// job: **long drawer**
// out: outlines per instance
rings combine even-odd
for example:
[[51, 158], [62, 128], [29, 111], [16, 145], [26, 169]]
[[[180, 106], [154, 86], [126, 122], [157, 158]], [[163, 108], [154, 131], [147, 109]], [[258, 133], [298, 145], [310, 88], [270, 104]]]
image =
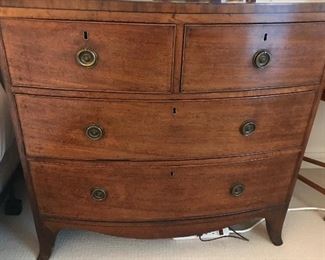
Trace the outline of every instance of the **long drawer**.
[[268, 24], [214, 25], [186, 25], [185, 35], [182, 86], [183, 92], [211, 92], [231, 90], [256, 89], [274, 87], [278, 87], [320, 83], [324, 68], [325, 44], [325, 23], [294, 23], [290, 24]]
[[232, 162], [228, 160], [204, 164], [193, 163], [188, 165], [182, 165], [171, 163], [125, 163], [65, 162], [31, 161], [30, 166], [37, 201], [41, 214], [51, 217], [55, 216], [97, 221], [111, 221], [124, 222], [170, 220], [175, 219], [198, 218], [251, 210], [278, 205], [284, 202], [288, 195], [288, 188], [291, 183], [298, 155], [294, 151], [263, 158], [238, 158]]
[[207, 100], [177, 101], [117, 101], [46, 97], [16, 94], [16, 99], [25, 143], [27, 156], [85, 160], [162, 160], [203, 159], [264, 152], [292, 147], [298, 147], [302, 145], [315, 94], [311, 92], [271, 96]]
[[174, 36], [175, 25], [124, 23], [85, 22], [53, 21], [31, 20], [15, 20], [2, 20], [2, 30], [11, 78], [13, 85], [29, 85], [48, 88], [115, 91], [120, 92], [158, 92], [165, 93], [170, 92], [172, 76]]

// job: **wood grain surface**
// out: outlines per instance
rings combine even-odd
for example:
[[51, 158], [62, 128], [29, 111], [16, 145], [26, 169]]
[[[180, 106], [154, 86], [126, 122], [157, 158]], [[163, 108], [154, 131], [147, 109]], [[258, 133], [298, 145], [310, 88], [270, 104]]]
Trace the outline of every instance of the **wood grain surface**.
[[[95, 160], [162, 160], [203, 159], [265, 152], [269, 151], [301, 146], [314, 99], [314, 92], [254, 98], [243, 98], [197, 101], [146, 101], [142, 102], [138, 101], [129, 102], [125, 101], [100, 101], [80, 99], [51, 98], [23, 95], [16, 95], [17, 102], [26, 148], [27, 155], [33, 157], [48, 157], [68, 159]], [[105, 133], [102, 139], [97, 141], [90, 140], [85, 134], [85, 130], [88, 126], [94, 124], [100, 126]], [[243, 136], [240, 131], [240, 127], [246, 121], [252, 121], [256, 123], [256, 132], [249, 136]]]
[[[49, 88], [55, 88], [87, 90], [127, 92], [163, 92], [167, 93], [171, 91], [173, 60], [174, 33], [175, 27], [172, 25], [130, 24], [78, 22], [61, 22], [36, 20], [32, 21], [10, 20], [2, 20], [3, 37], [6, 50], [10, 73], [13, 85], [31, 85]], [[78, 51], [83, 49], [89, 49], [95, 51], [98, 56], [98, 63], [93, 68], [85, 68], [76, 63], [76, 55]], [[88, 35], [88, 39], [84, 39], [85, 31]]]
[[[32, 161], [30, 165], [40, 211], [42, 215], [97, 221], [120, 222], [157, 221], [207, 217], [257, 209], [263, 207], [271, 207], [280, 204], [287, 196], [287, 187], [291, 180], [296, 161], [299, 156], [295, 153], [287, 153], [264, 159], [252, 159], [239, 163], [233, 160], [233, 162], [205, 165], [178, 166], [153, 164], [93, 163], [81, 163], [61, 162], [53, 163], [45, 161], [39, 162]], [[92, 200], [91, 191], [96, 187], [106, 190], [108, 195], [106, 200], [100, 202]], [[240, 196], [236, 197], [231, 194], [231, 188], [238, 183], [243, 184], [246, 188]]]
[[[257, 218], [265, 218], [268, 233], [273, 245], [282, 245], [282, 227], [324, 85], [325, 3], [269, 3], [224, 4], [219, 1], [154, 2], [83, 0], [59, 1], [22, 0], [18, 1], [0, 0], [1, 47], [0, 52], [1, 79], [9, 95], [11, 111], [30, 197], [40, 246], [39, 260], [49, 260], [58, 231], [67, 228], [85, 229], [114, 235], [141, 238], [160, 238], [201, 234]], [[76, 62], [75, 55], [82, 47], [96, 51], [99, 57], [97, 65], [90, 69], [81, 68]], [[258, 71], [252, 64], [252, 55], [263, 48], [271, 53], [271, 64], [266, 68]], [[86, 127], [94, 123], [104, 130], [104, 137], [97, 141], [90, 140], [85, 133]], [[93, 187], [103, 187], [109, 195], [105, 201], [97, 202], [90, 197]], [[240, 131], [241, 124], [248, 121], [256, 122], [256, 130], [251, 136], [243, 136]], [[241, 182], [245, 187], [244, 193], [236, 198], [229, 194], [232, 186]]]
[[[302, 85], [315, 83], [319, 84], [322, 78], [324, 66], [325, 46], [325, 23], [298, 24], [279, 24], [271, 25], [267, 24], [251, 25], [216, 25], [196, 26], [192, 25], [186, 26], [186, 32], [184, 46], [184, 56], [182, 86], [183, 92], [214, 92], [222, 90], [237, 90]], [[254, 54], [260, 50], [267, 50], [271, 55], [271, 60], [268, 66], [263, 69], [257, 69], [252, 62]]]
[[162, 13], [187, 13], [191, 14], [202, 13], [228, 13], [232, 14], [251, 13], [278, 13], [321, 12], [325, 11], [325, 3], [311, 3], [307, 0], [303, 1], [297, 1], [300, 3], [294, 3], [284, 0], [280, 3], [270, 1], [267, 3], [253, 3], [257, 1], [250, 1], [234, 3], [223, 3], [219, 0], [202, 0], [180, 1], [176, 2], [172, 0], [144, 0], [140, 1], [128, 0], [127, 1], [121, 0], [103, 1], [105, 0], [71, 0], [67, 1], [57, 0], [46, 1], [40, 0], [21, 0], [17, 1], [7, 0], [0, 0], [0, 7], [12, 7], [30, 9], [41, 9], [78, 10], [111, 11], [127, 12]]

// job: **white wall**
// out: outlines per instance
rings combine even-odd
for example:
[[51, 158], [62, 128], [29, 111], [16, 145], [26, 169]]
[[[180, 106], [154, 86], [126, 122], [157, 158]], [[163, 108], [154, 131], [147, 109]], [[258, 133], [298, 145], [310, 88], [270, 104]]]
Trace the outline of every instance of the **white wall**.
[[[307, 147], [305, 155], [312, 158], [321, 160], [325, 162], [325, 101], [321, 101], [316, 116], [314, 123], [309, 141]], [[311, 164], [304, 162], [303, 161], [302, 168], [312, 168], [316, 167]]]

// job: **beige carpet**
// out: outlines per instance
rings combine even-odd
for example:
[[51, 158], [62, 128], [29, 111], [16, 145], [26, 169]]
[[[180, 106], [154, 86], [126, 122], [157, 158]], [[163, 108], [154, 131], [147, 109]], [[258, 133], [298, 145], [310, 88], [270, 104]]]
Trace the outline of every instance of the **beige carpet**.
[[[82, 259], [89, 260], [95, 259], [134, 260], [140, 259], [161, 260], [204, 260], [217, 259], [226, 260], [230, 259], [265, 260], [325, 260], [325, 231], [324, 212], [289, 212], [284, 225], [283, 234], [284, 245], [276, 247], [271, 244], [267, 236], [264, 223], [244, 235], [251, 240], [247, 242], [236, 239], [227, 238], [209, 242], [200, 242], [199, 240], [175, 241], [171, 239], [157, 240], [139, 240], [118, 238], [85, 231], [62, 231], [58, 236], [51, 260], [64, 260]], [[35, 259], [38, 253], [38, 245], [28, 202], [25, 199], [23, 215], [16, 217], [8, 217], [0, 213], [0, 260], [26, 260]], [[325, 208], [325, 197], [312, 190], [305, 185], [298, 181], [295, 189], [294, 196], [291, 203], [291, 207], [311, 206]], [[317, 180], [325, 186], [325, 170], [308, 170], [305, 174]]]

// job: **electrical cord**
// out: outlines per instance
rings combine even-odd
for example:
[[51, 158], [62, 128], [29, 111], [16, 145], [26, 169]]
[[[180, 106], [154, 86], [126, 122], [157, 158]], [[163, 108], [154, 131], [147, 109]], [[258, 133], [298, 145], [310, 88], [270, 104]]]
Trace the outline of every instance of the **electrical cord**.
[[230, 232], [231, 232], [235, 234], [239, 237], [246, 241], [249, 241], [249, 239], [245, 237], [235, 230], [233, 228], [229, 227]]
[[301, 207], [297, 208], [289, 208], [288, 211], [325, 211], [325, 208], [313, 207]]
[[[229, 226], [229, 231], [230, 235], [218, 237], [211, 239], [202, 239], [202, 235], [200, 235], [198, 236], [200, 241], [203, 242], [208, 242], [220, 239], [229, 237], [232, 238], [240, 239], [245, 241], [249, 241], [249, 239], [240, 234], [246, 233], [252, 230], [257, 226], [265, 221], [265, 219], [261, 219], [250, 227], [246, 229], [240, 230], [236, 230], [230, 227]], [[311, 207], [301, 207], [297, 208], [290, 208], [289, 207], [288, 212], [303, 211], [325, 211], [325, 208]], [[236, 235], [231, 235], [231, 234], [235, 234]]]
[[248, 242], [249, 240], [249, 239], [240, 234], [235, 230], [230, 227], [229, 226], [229, 230], [234, 234], [236, 235], [228, 235], [214, 238], [210, 239], [202, 239], [202, 235], [200, 235], [198, 236], [200, 241], [203, 242], [208, 242], [223, 238], [230, 238], [228, 237], [233, 238], [240, 239]]
[[244, 236], [241, 237], [232, 235], [223, 236], [210, 239], [202, 239], [201, 235], [198, 236], [200, 241], [203, 242], [209, 242], [220, 239], [225, 238], [234, 238], [244, 240], [249, 241], [249, 240], [245, 238], [246, 239], [241, 238]]
[[265, 221], [265, 219], [262, 219], [260, 220], [254, 224], [250, 227], [246, 229], [240, 230], [236, 230], [237, 233], [242, 234], [242, 233], [246, 233], [252, 230], [257, 226]]
[[[325, 208], [311, 207], [301, 207], [297, 208], [290, 208], [289, 207], [288, 212], [303, 211], [325, 211]], [[250, 227], [246, 229], [241, 230], [237, 230], [235, 231], [239, 234], [246, 233], [252, 230], [257, 226], [265, 221], [265, 219], [261, 219]], [[232, 228], [231, 230], [230, 228], [231, 232], [233, 232]]]

